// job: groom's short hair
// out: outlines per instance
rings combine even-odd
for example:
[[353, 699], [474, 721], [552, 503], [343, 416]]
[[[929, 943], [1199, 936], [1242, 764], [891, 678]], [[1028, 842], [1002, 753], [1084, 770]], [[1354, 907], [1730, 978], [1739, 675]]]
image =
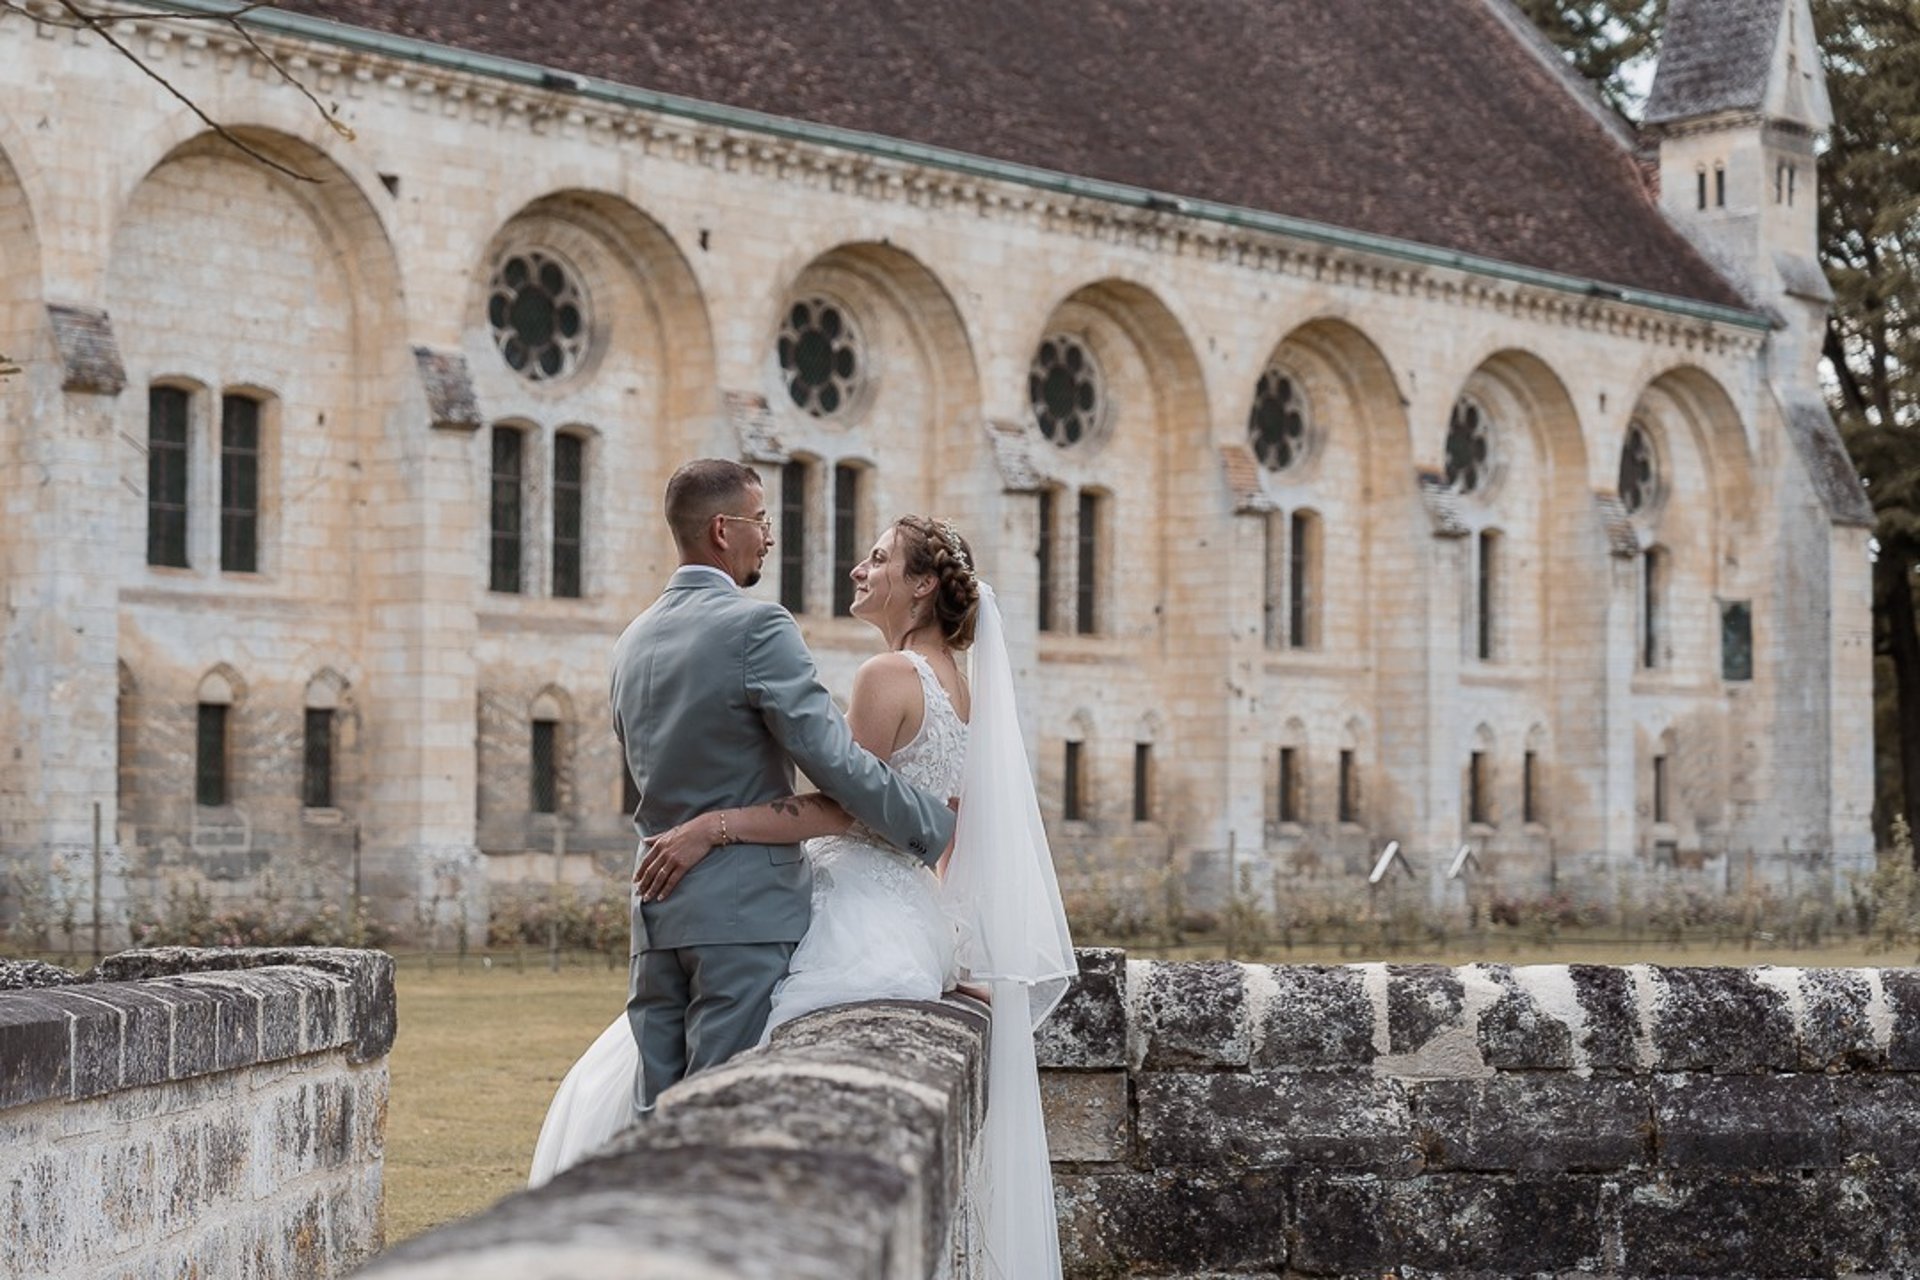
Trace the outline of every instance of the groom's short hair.
[[713, 515], [725, 513], [752, 487], [760, 487], [762, 483], [757, 473], [749, 467], [727, 459], [703, 458], [683, 464], [668, 481], [665, 500], [665, 515], [677, 543], [684, 550], [697, 546]]

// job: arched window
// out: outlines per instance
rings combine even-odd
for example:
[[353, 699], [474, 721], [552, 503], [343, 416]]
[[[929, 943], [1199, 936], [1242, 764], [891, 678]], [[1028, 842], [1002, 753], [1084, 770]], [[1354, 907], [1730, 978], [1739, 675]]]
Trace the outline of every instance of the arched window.
[[302, 802], [306, 809], [332, 809], [337, 807], [337, 772], [338, 720], [345, 680], [332, 671], [325, 671], [316, 676], [308, 684], [305, 697]]
[[587, 441], [580, 435], [563, 431], [553, 438], [551, 593], [556, 598], [579, 598], [583, 593], [583, 573], [587, 451]]
[[868, 500], [865, 467], [856, 463], [843, 462], [835, 465], [832, 521], [833, 535], [834, 615], [843, 617], [850, 616], [854, 590], [850, 572], [865, 556], [868, 546], [862, 532], [869, 526], [864, 507]]
[[1483, 662], [1495, 661], [1498, 654], [1498, 609], [1499, 605], [1501, 536], [1498, 530], [1485, 529], [1475, 538], [1474, 593], [1474, 655]]
[[567, 705], [558, 694], [549, 689], [534, 699], [531, 711], [530, 758], [530, 810], [536, 814], [556, 814], [561, 812], [566, 743], [563, 739]]
[[208, 673], [201, 681], [197, 696], [196, 755], [196, 803], [203, 807], [224, 807], [232, 801], [230, 742], [230, 713], [237, 700], [237, 681], [223, 668]]
[[808, 542], [809, 502], [813, 464], [803, 459], [795, 459], [782, 466], [779, 527], [780, 602], [794, 615], [805, 613], [807, 609], [806, 577]]
[[258, 572], [262, 441], [261, 436], [262, 402], [252, 396], [230, 393], [222, 397], [220, 452], [220, 567], [225, 572]]
[[1099, 590], [1100, 562], [1105, 495], [1092, 489], [1084, 489], [1079, 492], [1076, 531], [1076, 590], [1075, 631], [1083, 636], [1099, 632], [1101, 597]]
[[489, 589], [495, 592], [516, 594], [522, 591], [524, 480], [526, 433], [518, 427], [498, 425], [492, 429], [490, 484], [490, 548]]
[[147, 491], [147, 561], [148, 565], [188, 568], [189, 432], [191, 393], [176, 386], [153, 386], [149, 392], [148, 478]]
[[1664, 657], [1665, 603], [1668, 587], [1670, 553], [1661, 547], [1653, 546], [1644, 550], [1641, 555], [1640, 648], [1640, 665], [1648, 671], [1662, 666]]
[[1058, 534], [1060, 494], [1058, 489], [1047, 487], [1038, 492], [1036, 563], [1037, 575], [1036, 626], [1040, 632], [1056, 630], [1055, 594], [1058, 588], [1055, 542]]
[[1469, 755], [1465, 786], [1465, 797], [1468, 822], [1476, 826], [1497, 826], [1498, 818], [1495, 802], [1495, 744], [1490, 730], [1484, 724], [1476, 732]]

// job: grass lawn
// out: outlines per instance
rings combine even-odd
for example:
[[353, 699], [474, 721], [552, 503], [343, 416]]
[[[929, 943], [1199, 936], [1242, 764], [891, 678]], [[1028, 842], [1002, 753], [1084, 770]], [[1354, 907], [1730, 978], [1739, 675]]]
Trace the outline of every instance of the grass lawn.
[[430, 971], [422, 959], [405, 957], [397, 973], [398, 1034], [390, 1059], [391, 1087], [385, 1160], [387, 1242], [394, 1244], [444, 1222], [473, 1214], [524, 1184], [545, 1107], [568, 1067], [625, 1005], [627, 980], [625, 964], [609, 970], [601, 960], [549, 973], [544, 956], [529, 956], [524, 971], [497, 959], [490, 969], [470, 957], [463, 972], [444, 958]]
[[[420, 957], [404, 958], [398, 970], [399, 1033], [390, 1060], [392, 1082], [385, 1164], [387, 1239], [391, 1245], [450, 1220], [473, 1214], [523, 1185], [544, 1109], [567, 1068], [625, 1004], [625, 966], [610, 970], [598, 958], [549, 973], [544, 956], [528, 956], [524, 970], [497, 960], [490, 968], [471, 958], [462, 972], [443, 958], [431, 971]], [[1695, 943], [1677, 946], [1570, 933], [1546, 947], [1516, 939], [1451, 943], [1446, 950], [1378, 956], [1330, 945], [1269, 949], [1262, 959], [1273, 963], [1349, 963], [1382, 958], [1398, 962], [1601, 963], [1605, 964], [1877, 966], [1913, 964], [1913, 955], [1871, 950], [1854, 939], [1816, 950]], [[1176, 958], [1218, 958], [1220, 949], [1183, 946]]]

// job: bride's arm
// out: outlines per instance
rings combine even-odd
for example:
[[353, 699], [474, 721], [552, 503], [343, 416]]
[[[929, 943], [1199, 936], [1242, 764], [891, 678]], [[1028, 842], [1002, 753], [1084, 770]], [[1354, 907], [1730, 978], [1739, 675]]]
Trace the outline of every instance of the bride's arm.
[[[680, 879], [718, 846], [741, 843], [779, 845], [847, 831], [854, 823], [845, 810], [826, 795], [817, 792], [774, 800], [757, 806], [710, 811], [653, 837], [633, 881], [645, 902], [666, 898]], [[917, 672], [905, 656], [890, 652], [868, 659], [857, 672], [847, 717], [855, 741], [884, 761], [908, 738], [924, 711]]]

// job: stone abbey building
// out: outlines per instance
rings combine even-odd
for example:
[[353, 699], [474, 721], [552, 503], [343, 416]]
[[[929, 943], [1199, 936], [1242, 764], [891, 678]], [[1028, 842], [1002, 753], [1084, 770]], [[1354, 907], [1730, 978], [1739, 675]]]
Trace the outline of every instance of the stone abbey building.
[[848, 569], [895, 512], [938, 512], [967, 530], [1009, 616], [1043, 809], [1064, 876], [1138, 894], [1157, 868], [1217, 885], [1228, 859], [1259, 879], [1355, 884], [1390, 840], [1437, 886], [1463, 843], [1481, 874], [1515, 893], [1614, 893], [1650, 872], [1831, 883], [1872, 864], [1868, 508], [1820, 398], [1816, 369], [1827, 291], [1815, 257], [1816, 141], [1829, 117], [1806, 0], [1676, 0], [1644, 126], [1602, 108], [1504, 0], [1082, 0], [819, 4], [300, 0], [244, 19], [257, 51], [197, 0], [169, 0], [109, 29], [168, 83], [297, 178], [248, 158], [59, 5], [35, 0], [0, 14], [0, 347], [20, 368], [1, 384], [0, 844], [10, 916], [35, 892], [84, 893], [98, 813], [110, 910], [195, 882], [217, 894], [359, 892], [396, 920], [478, 914], [489, 884], [551, 877], [557, 847], [580, 880], [626, 864], [632, 801], [605, 707], [609, 645], [673, 567], [659, 495], [680, 460], [723, 453], [759, 467], [777, 520], [777, 564], [758, 590], [789, 605], [840, 691], [875, 637], [846, 614]]

